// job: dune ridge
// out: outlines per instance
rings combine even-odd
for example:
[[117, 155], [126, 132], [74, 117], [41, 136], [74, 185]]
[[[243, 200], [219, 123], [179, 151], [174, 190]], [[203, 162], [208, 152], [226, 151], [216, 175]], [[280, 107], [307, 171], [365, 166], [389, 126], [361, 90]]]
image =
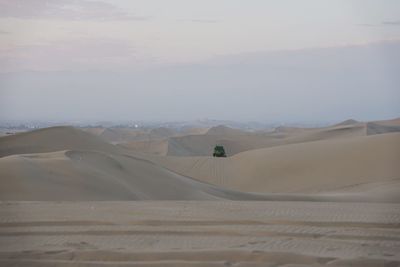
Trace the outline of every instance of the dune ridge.
[[59, 126], [57, 127], [53, 127], [31, 131], [3, 137], [0, 138], [0, 158], [5, 156], [19, 154], [39, 153], [48, 152], [52, 152], [70, 149], [116, 152], [116, 148], [112, 145], [91, 134], [69, 126]]
[[204, 200], [235, 199], [235, 193], [208, 185], [174, 173], [144, 160], [126, 156], [89, 151], [68, 150], [62, 151], [45, 153], [16, 155], [0, 158], [0, 168], [2, 175], [0, 193], [0, 200], [101, 200]]
[[390, 133], [386, 134], [309, 142], [252, 150], [240, 153], [228, 158], [223, 159], [208, 157], [150, 157], [154, 161], [178, 173], [217, 185], [231, 189], [254, 192], [281, 192], [314, 193], [332, 191], [351, 187], [355, 190], [356, 186], [371, 183], [383, 184], [387, 183], [387, 190], [393, 187], [393, 183], [398, 184], [400, 177], [400, 168], [397, 162], [400, 157], [400, 133]]
[[[224, 145], [228, 155], [231, 156], [249, 150], [291, 144], [339, 138], [345, 138], [355, 136], [363, 136], [367, 135], [367, 124], [360, 123], [348, 125], [339, 125], [323, 128], [307, 128], [287, 129], [283, 131], [280, 128], [273, 132], [264, 133], [256, 132], [247, 132], [238, 130], [228, 133], [227, 126], [224, 129], [225, 134], [220, 134], [218, 129], [212, 134], [180, 136], [168, 138], [168, 149], [165, 154], [172, 156], [208, 156], [216, 144]], [[380, 133], [384, 133], [392, 126], [388, 126], [385, 130], [382, 125], [378, 130], [368, 132], [370, 135]], [[400, 131], [400, 129], [395, 128], [393, 131]]]
[[4, 137], [0, 141], [0, 149], [2, 157], [0, 161], [1, 180], [0, 195], [0, 200], [107, 200], [186, 199], [217, 199], [230, 196], [223, 190], [176, 174], [141, 158], [135, 158], [116, 146], [107, 143], [93, 135], [71, 127], [55, 127]]
[[[399, 156], [399, 133], [393, 133], [358, 137], [363, 128], [345, 125], [333, 127], [316, 132], [308, 133], [308, 139], [302, 135], [293, 137], [300, 143], [273, 146], [239, 153], [229, 158], [156, 156], [133, 151], [128, 147], [112, 145], [93, 135], [71, 127], [54, 127], [0, 138], [0, 170], [2, 175], [1, 199], [6, 200], [102, 200], [188, 199], [199, 200], [224, 199], [245, 200], [345, 201], [368, 200], [361, 193], [372, 190], [374, 185], [375, 201], [399, 201], [393, 195], [398, 187], [398, 182], [400, 170], [396, 163]], [[254, 133], [241, 133], [240, 137], [247, 138], [258, 136]], [[322, 141], [307, 142], [304, 140], [319, 140], [321, 135], [330, 137]], [[217, 135], [205, 135], [213, 143]], [[341, 192], [346, 190], [346, 195], [333, 195]], [[325, 195], [306, 195], [311, 193], [324, 193]], [[381, 195], [389, 194], [386, 200]], [[161, 145], [166, 146], [165, 141], [160, 141]], [[187, 136], [189, 142], [193, 136]]]
[[236, 129], [221, 125], [207, 129], [196, 129], [186, 128], [179, 131], [175, 131], [162, 127], [149, 130], [118, 128], [95, 129], [85, 129], [88, 131], [97, 134], [105, 141], [119, 145], [133, 151], [159, 155], [179, 156], [183, 157], [190, 156], [209, 156], [215, 145], [218, 144], [224, 146], [228, 156], [232, 156], [239, 153], [250, 150], [290, 144], [332, 139], [337, 139], [350, 137], [383, 134], [391, 132], [400, 132], [400, 128], [399, 119], [381, 121], [365, 122], [361, 122], [351, 119], [339, 123], [331, 126], [318, 128], [306, 128], [282, 126], [277, 127], [272, 131], [248, 131]]

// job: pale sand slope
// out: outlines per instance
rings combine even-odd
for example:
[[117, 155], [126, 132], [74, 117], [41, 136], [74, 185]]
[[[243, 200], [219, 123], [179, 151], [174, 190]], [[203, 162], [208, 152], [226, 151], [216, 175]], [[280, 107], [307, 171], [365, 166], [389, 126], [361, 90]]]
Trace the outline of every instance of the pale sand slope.
[[225, 194], [224, 190], [192, 180], [145, 161], [124, 156], [107, 154], [100, 152], [78, 151], [69, 150], [49, 153], [18, 155], [0, 158], [0, 177], [0, 200], [144, 200], [148, 199], [155, 200], [206, 200], [224, 198], [230, 198], [229, 193]]
[[[99, 137], [104, 141], [115, 144], [119, 144], [134, 151], [150, 153], [160, 155], [193, 156], [209, 156], [215, 144], [224, 145], [229, 156], [245, 151], [260, 148], [303, 142], [355, 136], [360, 136], [400, 131], [400, 119], [392, 119], [394, 120], [378, 121], [367, 123], [358, 122], [354, 120], [348, 120], [330, 127], [322, 128], [304, 128], [278, 127], [274, 133], [259, 133], [248, 132], [223, 126], [219, 126], [208, 129], [195, 129], [186, 131], [179, 133], [171, 129], [162, 127], [149, 130], [134, 129], [128, 128], [84, 128], [85, 131]], [[6, 142], [10, 142], [9, 138]]]
[[172, 129], [162, 127], [151, 129], [145, 130], [147, 129], [122, 128], [84, 128], [83, 130], [98, 136], [103, 140], [113, 144], [126, 143], [140, 141], [148, 141], [164, 139], [169, 137], [178, 135], [179, 134]]
[[147, 134], [145, 131], [132, 129], [116, 128], [107, 128], [98, 136], [100, 137], [104, 140], [111, 143], [118, 143], [136, 140], [140, 140], [146, 138], [147, 138]]
[[372, 197], [352, 193], [333, 195], [277, 194], [261, 194], [247, 193], [229, 190], [201, 182], [175, 173], [145, 160], [127, 155], [107, 154], [101, 152], [79, 151], [70, 150], [56, 152], [16, 155], [0, 158], [0, 200], [7, 201], [13, 200], [24, 201], [77, 201], [88, 200], [92, 201], [119, 200], [246, 200], [303, 201], [344, 202], [400, 202], [398, 199], [389, 199], [385, 197]]
[[17, 154], [0, 158], [0, 199], [5, 200], [143, 200], [147, 199], [158, 200], [205, 200], [225, 198], [232, 199], [238, 198], [235, 193], [208, 185], [174, 173], [160, 166], [128, 154], [114, 146], [104, 142], [92, 135], [70, 127], [56, 127], [0, 138], [0, 155]]
[[168, 140], [166, 139], [161, 139], [157, 140], [152, 140], [138, 141], [123, 143], [118, 144], [119, 147], [139, 152], [143, 152], [157, 155], [164, 156], [167, 154], [168, 148]]
[[398, 118], [393, 119], [389, 120], [385, 120], [375, 121], [373, 122], [379, 124], [386, 126], [400, 126], [400, 117]]
[[379, 123], [370, 122], [366, 124], [367, 126], [367, 135], [379, 134], [393, 132], [400, 132], [400, 125], [387, 125]]
[[333, 139], [338, 139], [358, 136], [362, 136], [394, 132], [400, 132], [400, 127], [397, 119], [393, 120], [366, 123], [350, 120], [328, 127], [320, 128], [308, 128], [280, 127], [276, 128], [274, 132], [249, 132], [224, 126], [219, 126], [209, 129], [207, 133], [201, 134], [177, 136], [172, 136], [161, 141], [154, 139], [148, 139], [147, 142], [140, 142], [134, 141], [124, 146], [133, 150], [152, 154], [176, 156], [208, 156], [212, 154], [213, 149], [216, 144], [223, 145], [228, 156], [232, 156], [243, 151], [297, 143]]
[[[159, 161], [150, 162], [145, 155], [131, 152], [104, 142], [97, 137], [76, 129], [68, 127], [56, 127], [0, 138], [0, 150], [2, 154], [18, 153], [0, 158], [0, 199], [5, 200], [207, 200], [220, 199], [243, 200], [277, 200], [318, 201], [382, 201], [391, 202], [399, 200], [380, 197], [373, 198], [355, 194], [318, 196], [285, 194], [273, 195], [242, 193], [228, 190], [198, 181], [169, 170], [160, 165], [164, 165], [170, 169], [187, 168], [187, 163], [191, 166], [193, 158], [188, 158], [183, 161], [169, 161], [174, 158], [166, 157]], [[206, 178], [210, 182], [242, 190], [254, 187], [260, 188], [266, 185], [255, 175], [248, 177], [244, 174], [249, 173], [255, 160], [250, 159], [251, 164], [244, 159], [239, 161], [243, 165], [225, 165], [235, 158], [240, 158], [240, 154], [236, 157], [221, 160], [217, 159], [208, 159], [210, 166], [206, 164], [199, 169], [195, 167], [187, 169], [199, 180]], [[287, 192], [300, 191], [297, 183], [289, 182], [286, 186], [294, 185], [284, 190], [271, 192]], [[237, 179], [226, 179], [226, 173], [235, 172]], [[308, 186], [319, 187], [320, 183], [310, 180]], [[239, 166], [243, 168], [237, 172]]]
[[209, 128], [203, 127], [188, 127], [184, 129], [183, 128], [182, 135], [197, 135], [206, 134], [209, 130]]
[[37, 130], [29, 132], [20, 133], [13, 135], [0, 138], [0, 158], [9, 155], [35, 153], [51, 152], [70, 149], [73, 150], [83, 150], [100, 151], [112, 153], [118, 152], [117, 151], [116, 147], [103, 141], [99, 138], [91, 134], [72, 127], [62, 126], [58, 127], [54, 127]]
[[197, 201], [127, 202], [4, 202], [0, 204], [0, 266], [53, 266], [57, 267], [132, 266], [194, 266], [198, 267], [209, 266], [276, 266], [283, 267], [296, 266], [391, 267], [400, 266], [400, 204], [349, 203], [345, 205], [337, 203], [289, 202], [261, 202]]
[[286, 145], [243, 152], [232, 157], [224, 158], [200, 157], [166, 157], [146, 156], [156, 163], [181, 174], [224, 187], [243, 191], [256, 192], [296, 192], [311, 193], [331, 191], [335, 191], [349, 187], [355, 187], [371, 183], [379, 184], [381, 190], [392, 189], [398, 195], [400, 175], [400, 133], [390, 133], [378, 135], [328, 140]]
[[106, 128], [100, 127], [92, 127], [88, 128], [83, 128], [81, 129], [89, 133], [94, 135], [99, 136], [106, 130]]
[[[0, 155], [5, 156], [0, 158], [0, 200], [209, 200], [224, 199], [239, 200], [274, 199], [274, 196], [262, 196], [231, 191], [182, 176], [115, 146], [104, 142], [97, 137], [85, 132], [69, 127], [55, 127], [6, 137], [0, 138]], [[295, 196], [295, 200], [305, 200], [304, 196]], [[332, 199], [325, 197], [324, 201]], [[351, 198], [345, 201], [355, 200]], [[282, 199], [284, 195], [277, 198]]]
[[192, 135], [176, 137], [172, 137], [168, 139], [168, 148], [167, 155], [176, 156], [207, 156], [211, 154], [215, 145], [218, 144], [223, 145], [228, 156], [232, 156], [243, 151], [289, 144], [306, 142], [322, 140], [343, 138], [366, 135], [366, 128], [364, 124], [357, 124], [353, 125], [342, 125], [324, 128], [308, 129], [298, 129], [291, 131], [283, 131], [279, 130], [271, 133], [257, 133], [245, 132], [237, 130], [230, 132], [226, 129], [222, 130], [218, 129], [211, 134], [199, 135]]

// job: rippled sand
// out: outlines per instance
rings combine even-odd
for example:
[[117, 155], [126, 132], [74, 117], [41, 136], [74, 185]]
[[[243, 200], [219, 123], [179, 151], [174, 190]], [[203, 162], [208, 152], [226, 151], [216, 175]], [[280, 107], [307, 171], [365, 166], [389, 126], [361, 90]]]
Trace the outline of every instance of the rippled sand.
[[100, 202], [2, 202], [0, 206], [0, 266], [222, 266], [400, 266], [400, 204], [374, 203], [286, 202], [280, 201], [264, 202], [250, 201], [246, 202], [232, 201], [150, 201]]

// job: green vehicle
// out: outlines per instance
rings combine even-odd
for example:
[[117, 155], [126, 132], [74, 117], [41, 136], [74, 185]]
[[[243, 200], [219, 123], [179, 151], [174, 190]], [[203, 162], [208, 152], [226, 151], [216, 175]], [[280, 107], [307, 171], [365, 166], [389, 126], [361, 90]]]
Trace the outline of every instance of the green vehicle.
[[227, 157], [223, 146], [219, 145], [216, 145], [214, 149], [213, 157]]

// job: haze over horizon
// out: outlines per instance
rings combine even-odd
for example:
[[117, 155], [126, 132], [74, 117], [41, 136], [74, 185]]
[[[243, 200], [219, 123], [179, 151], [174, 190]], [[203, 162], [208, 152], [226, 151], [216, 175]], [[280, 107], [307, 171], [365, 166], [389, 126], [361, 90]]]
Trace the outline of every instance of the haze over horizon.
[[155, 120], [171, 121], [207, 118], [227, 120], [275, 122], [318, 121], [339, 121], [351, 118], [364, 121], [400, 117], [400, 81], [398, 70], [400, 66], [400, 5], [399, 1], [357, 0], [324, 1], [312, 0], [295, 2], [291, 1], [233, 1], [137, 1], [120, 0], [116, 1], [62, 0], [16, 1], [0, 0], [0, 120], [89, 120], [94, 121]]
[[138, 266], [215, 267], [308, 266], [331, 267], [400, 266], [400, 0], [28, 0], [0, 0], [0, 266], [107, 267]]

